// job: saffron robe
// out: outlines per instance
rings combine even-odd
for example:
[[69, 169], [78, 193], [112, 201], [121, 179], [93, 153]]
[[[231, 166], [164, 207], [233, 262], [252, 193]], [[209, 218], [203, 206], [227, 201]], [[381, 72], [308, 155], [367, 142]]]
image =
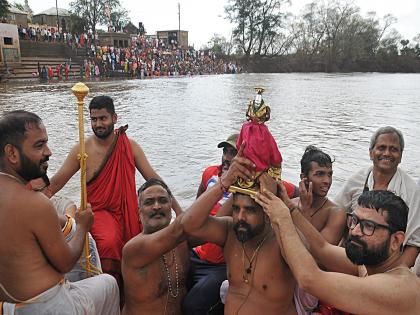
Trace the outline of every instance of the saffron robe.
[[97, 244], [100, 258], [121, 261], [122, 255], [122, 249], [126, 242], [141, 232], [141, 226], [139, 219], [137, 197], [135, 179], [135, 162], [129, 139], [125, 133], [127, 126], [116, 130], [117, 137], [114, 145], [104, 160], [103, 165], [98, 171], [96, 175], [87, 184], [87, 201], [91, 204], [95, 218], [91, 233]]

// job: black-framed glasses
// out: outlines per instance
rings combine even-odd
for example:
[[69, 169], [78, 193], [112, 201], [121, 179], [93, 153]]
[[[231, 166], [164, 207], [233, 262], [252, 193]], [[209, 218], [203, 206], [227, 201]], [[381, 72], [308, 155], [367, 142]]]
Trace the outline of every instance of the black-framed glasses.
[[360, 224], [360, 228], [363, 235], [369, 236], [373, 235], [374, 232], [376, 228], [383, 228], [389, 230], [393, 234], [396, 230], [392, 228], [388, 225], [383, 225], [370, 220], [367, 220], [359, 219], [355, 214], [351, 213], [347, 213], [347, 227], [352, 230], [359, 224]]

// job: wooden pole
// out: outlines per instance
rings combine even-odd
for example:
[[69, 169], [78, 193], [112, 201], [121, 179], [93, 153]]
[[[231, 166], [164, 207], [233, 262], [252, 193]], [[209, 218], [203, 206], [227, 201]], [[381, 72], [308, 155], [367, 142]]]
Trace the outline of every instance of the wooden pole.
[[[77, 98], [78, 111], [79, 131], [79, 142], [80, 148], [78, 156], [80, 163], [80, 174], [81, 194], [80, 211], [86, 210], [87, 199], [86, 180], [86, 165], [87, 155], [85, 150], [84, 131], [84, 99], [89, 92], [89, 88], [83, 83], [79, 82], [72, 87], [72, 92]], [[91, 276], [91, 270], [89, 250], [89, 245], [88, 234], [86, 234], [85, 242], [84, 246], [84, 250], [86, 262], [86, 269], [88, 276]]]

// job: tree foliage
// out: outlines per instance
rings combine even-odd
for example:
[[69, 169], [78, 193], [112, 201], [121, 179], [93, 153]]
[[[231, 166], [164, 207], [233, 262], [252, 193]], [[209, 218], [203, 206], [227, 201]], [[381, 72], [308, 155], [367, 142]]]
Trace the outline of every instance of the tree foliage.
[[8, 1], [6, 0], [0, 0], [0, 18], [6, 17], [10, 8], [10, 5]]
[[119, 7], [114, 10], [110, 15], [111, 25], [114, 26], [115, 30], [118, 31], [122, 31], [124, 26], [126, 26], [130, 21], [127, 10], [121, 7]]
[[204, 49], [208, 49], [212, 51], [216, 56], [228, 56], [232, 54], [233, 46], [233, 39], [227, 40], [224, 36], [215, 33], [212, 37], [211, 39], [204, 48]]
[[113, 22], [111, 20], [112, 13], [116, 12], [122, 9], [119, 0], [76, 0], [72, 2], [71, 1], [70, 6], [72, 13], [78, 16], [85, 21], [85, 23], [90, 30], [94, 33], [96, 32], [96, 26], [99, 24], [108, 25]]
[[234, 24], [233, 37], [235, 43], [246, 56], [253, 54], [260, 55], [266, 55], [270, 52], [275, 54], [276, 50], [275, 47], [278, 41], [283, 39], [281, 32], [288, 14], [282, 12], [282, 7], [290, 2], [287, 0], [229, 0], [228, 4], [225, 8], [226, 16], [229, 21]]

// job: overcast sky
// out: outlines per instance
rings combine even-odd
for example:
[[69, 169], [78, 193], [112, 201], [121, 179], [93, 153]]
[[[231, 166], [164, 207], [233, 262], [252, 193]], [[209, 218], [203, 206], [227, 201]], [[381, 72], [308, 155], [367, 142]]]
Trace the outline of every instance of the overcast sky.
[[[136, 0], [120, 0], [120, 2], [128, 11], [133, 24], [137, 26], [140, 21], [144, 23], [146, 30], [149, 34], [154, 34], [158, 30], [163, 30], [178, 29], [178, 2], [180, 3], [181, 9], [181, 29], [189, 31], [189, 41], [190, 45], [194, 44], [197, 49], [206, 43], [211, 38], [214, 33], [218, 33], [228, 37], [232, 28], [228, 21], [224, 18], [225, 15], [224, 10], [227, 0], [155, 0], [148, 1]], [[392, 14], [398, 19], [398, 23], [394, 27], [406, 38], [411, 39], [416, 35], [420, 33], [420, 0], [355, 0], [355, 2], [361, 9], [363, 13], [374, 11], [381, 17], [388, 13]], [[35, 14], [55, 6], [55, 0], [29, 0], [29, 5]], [[292, 5], [287, 9], [294, 13], [299, 13], [306, 3], [310, 3], [310, 0], [292, 0]], [[58, 7], [68, 9], [70, 0], [58, 0]], [[24, 3], [24, 0], [16, 0], [16, 2]]]

